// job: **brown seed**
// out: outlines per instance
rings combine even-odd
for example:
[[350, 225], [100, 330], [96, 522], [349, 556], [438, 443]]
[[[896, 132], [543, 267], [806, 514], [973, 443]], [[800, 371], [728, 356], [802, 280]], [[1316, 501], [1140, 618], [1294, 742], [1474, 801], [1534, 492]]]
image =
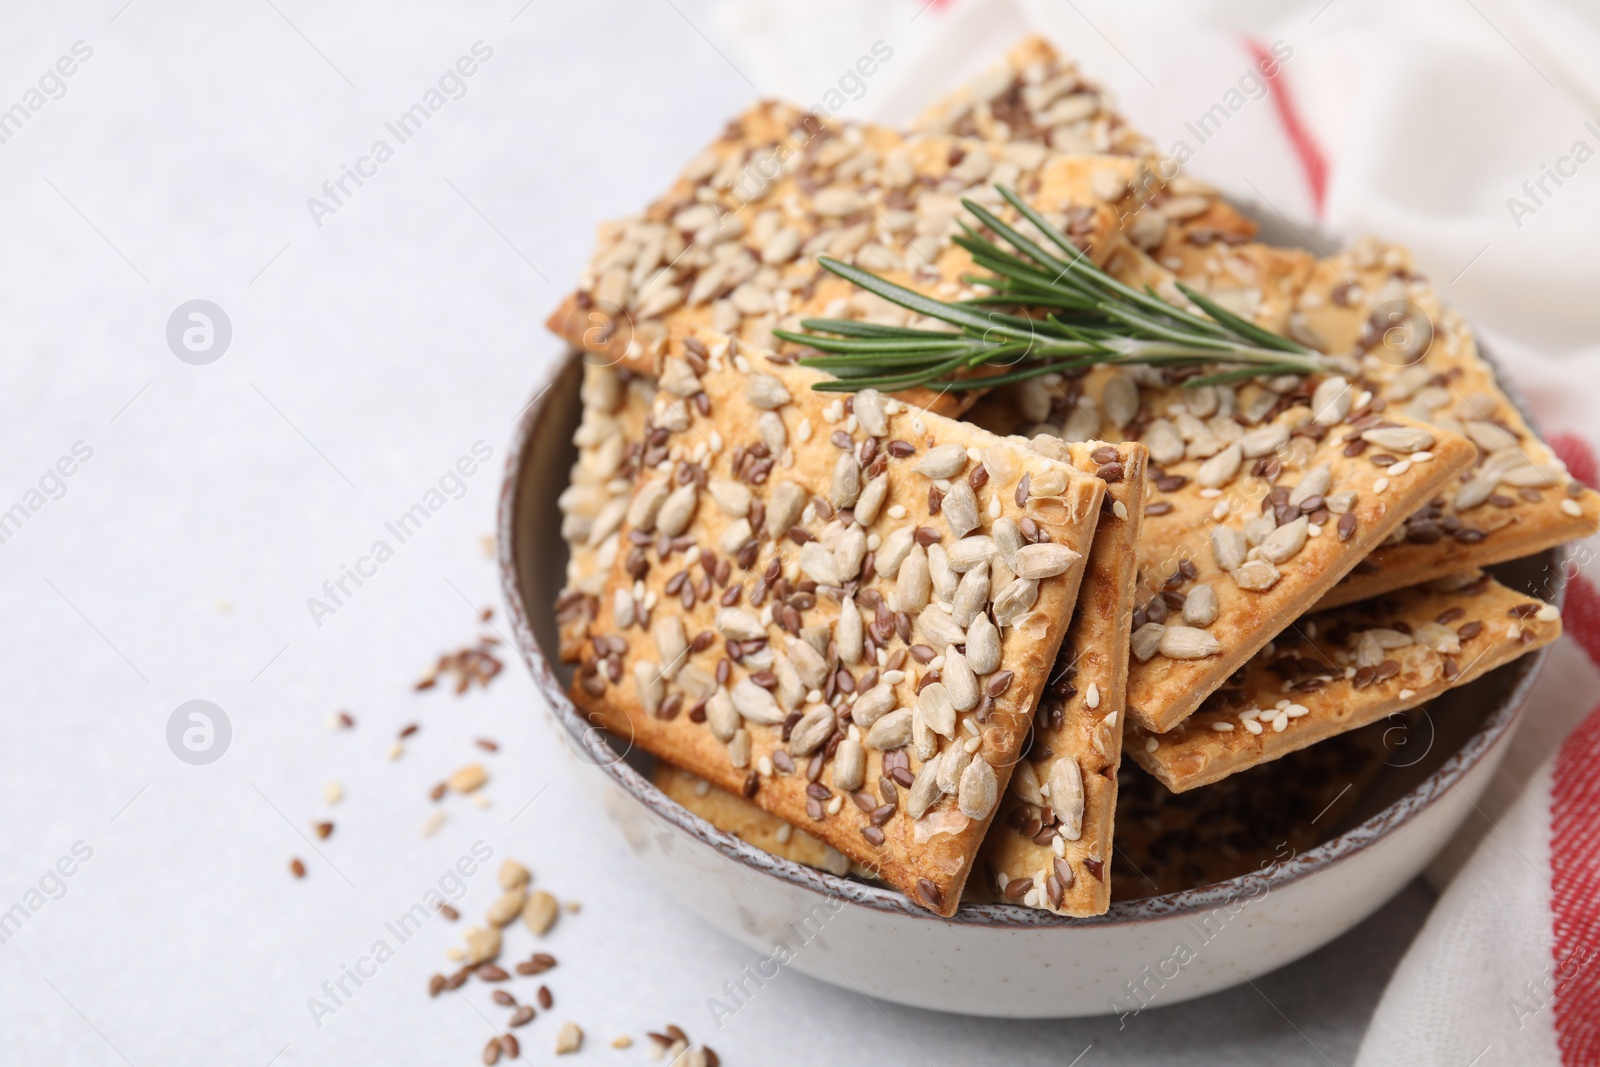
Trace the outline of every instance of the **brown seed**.
[[510, 1007], [515, 1007], [517, 1002], [514, 996], [505, 990], [495, 990], [492, 994], [492, 998], [495, 1003], [501, 1006]]
[[435, 997], [446, 988], [446, 978], [441, 974], [434, 974], [429, 980], [428, 988], [430, 997]]
[[477, 969], [476, 973], [480, 980], [491, 983], [509, 980], [510, 976], [504, 969], [494, 964], [484, 964]]
[[330, 821], [323, 821], [315, 824], [315, 830], [319, 838], [324, 840], [331, 836], [334, 829], [334, 824]]
[[290, 870], [294, 877], [299, 878], [303, 878], [307, 872], [303, 861], [298, 858], [292, 858], [290, 865]]
[[1338, 537], [1341, 542], [1349, 540], [1357, 529], [1357, 517], [1353, 511], [1347, 511], [1338, 519], [1337, 528]]
[[337, 716], [340, 727], [346, 729], [353, 728], [355, 721], [353, 717], [346, 711], [340, 711]]
[[497, 1064], [501, 1056], [501, 1047], [498, 1037], [491, 1037], [485, 1047], [482, 1054], [482, 1062], [487, 1065]]
[[936, 909], [941, 905], [942, 895], [939, 889], [930, 879], [921, 878], [916, 881], [916, 887], [918, 894], [928, 906]]
[[446, 978], [446, 987], [453, 990], [459, 988], [466, 983], [471, 976], [472, 972], [472, 967], [463, 967]]
[[521, 1027], [532, 1021], [536, 1014], [535, 1009], [530, 1005], [520, 1005], [511, 1017], [508, 1025], [512, 1027]]
[[1020, 507], [1025, 506], [1029, 497], [1031, 481], [1031, 472], [1025, 472], [1020, 480], [1014, 495], [1015, 504]]
[[457, 921], [460, 917], [459, 911], [451, 905], [447, 903], [441, 903], [438, 909], [440, 914], [450, 921]]
[[501, 1048], [507, 1058], [514, 1059], [520, 1057], [520, 1046], [516, 1038], [512, 1035], [508, 1034], [504, 1034], [499, 1039]]
[[447, 783], [441, 782], [435, 785], [430, 791], [430, 799], [437, 802], [442, 799], [448, 790]]
[[1476, 637], [1482, 631], [1482, 623], [1476, 620], [1472, 620], [1464, 624], [1456, 630], [1460, 640], [1466, 641]]
[[882, 830], [876, 825], [869, 825], [864, 827], [860, 831], [862, 835], [869, 843], [875, 847], [880, 847], [886, 843], [886, 836]]
[[417, 733], [420, 727], [415, 723], [411, 723], [402, 728], [397, 736], [401, 739], [407, 738]]
[[537, 1002], [542, 1009], [549, 1010], [553, 1005], [553, 997], [547, 985], [541, 985], [537, 993]]

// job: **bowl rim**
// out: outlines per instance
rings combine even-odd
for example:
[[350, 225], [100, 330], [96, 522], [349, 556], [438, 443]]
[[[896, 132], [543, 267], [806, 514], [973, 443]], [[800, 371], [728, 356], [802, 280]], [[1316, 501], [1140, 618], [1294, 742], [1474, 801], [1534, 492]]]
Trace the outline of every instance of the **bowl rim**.
[[[1085, 917], [1066, 916], [1018, 904], [962, 904], [953, 917], [942, 917], [916, 905], [898, 891], [821, 871], [774, 855], [718, 829], [665, 795], [606, 741], [607, 734], [576, 708], [533, 632], [521, 591], [519, 563], [514, 548], [518, 497], [528, 451], [558, 384], [582, 362], [580, 353], [571, 352], [551, 361], [541, 384], [515, 424], [500, 489], [497, 520], [497, 551], [502, 587], [517, 647], [575, 756], [599, 770], [659, 818], [732, 861], [798, 889], [849, 902], [880, 912], [943, 924], [1013, 929], [1078, 928], [1145, 924], [1207, 912], [1245, 898], [1256, 899], [1338, 865], [1411, 822], [1452, 789], [1506, 737], [1527, 704], [1551, 646], [1545, 646], [1516, 663], [1520, 676], [1503, 701], [1432, 775], [1377, 814], [1312, 849], [1235, 878], [1167, 894], [1113, 903], [1105, 914]], [[1496, 361], [1480, 346], [1480, 351], [1512, 403], [1524, 414], [1535, 434], [1540, 433], [1520, 393], [1504, 378]], [[1567, 579], [1566, 548], [1556, 547], [1550, 601], [1560, 607], [1564, 603]]]

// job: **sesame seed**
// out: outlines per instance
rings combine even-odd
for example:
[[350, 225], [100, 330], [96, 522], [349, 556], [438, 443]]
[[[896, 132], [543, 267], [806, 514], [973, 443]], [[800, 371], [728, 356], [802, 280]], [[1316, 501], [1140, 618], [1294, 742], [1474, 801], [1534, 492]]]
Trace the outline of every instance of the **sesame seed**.
[[1373, 491], [1380, 494], [1386, 491], [1390, 484], [1388, 477], [1380, 477], [1373, 483]]
[[1218, 732], [1231, 732], [1235, 729], [1232, 723], [1224, 721], [1219, 721], [1211, 723], [1211, 730]]
[[1583, 513], [1582, 507], [1574, 500], [1570, 498], [1566, 498], [1561, 501], [1560, 508], [1566, 514], [1573, 517], [1581, 517]]
[[1415, 691], [1408, 688], [1403, 688], [1398, 695], [1401, 700], [1408, 700], [1415, 696]]
[[1159, 741], [1154, 737], [1149, 737], [1145, 739], [1144, 747], [1146, 752], [1155, 752], [1159, 747]]

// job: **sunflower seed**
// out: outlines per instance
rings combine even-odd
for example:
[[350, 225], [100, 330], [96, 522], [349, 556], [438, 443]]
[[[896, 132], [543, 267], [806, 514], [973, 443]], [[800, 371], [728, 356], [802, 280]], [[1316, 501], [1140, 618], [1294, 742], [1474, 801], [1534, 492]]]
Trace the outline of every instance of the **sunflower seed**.
[[945, 751], [937, 760], [938, 770], [936, 778], [941, 794], [954, 794], [958, 791], [961, 775], [973, 757], [963, 746], [953, 746]]
[[834, 709], [826, 705], [818, 705], [804, 715], [791, 731], [787, 749], [791, 755], [799, 757], [809, 756], [824, 744], [838, 726]]
[[1012, 568], [1019, 578], [1030, 579], [1043, 579], [1062, 574], [1081, 559], [1081, 554], [1065, 546], [1052, 543], [1041, 543], [1022, 547], [1015, 554]]
[[757, 640], [767, 636], [766, 629], [754, 612], [743, 608], [722, 608], [715, 614], [713, 625], [716, 631], [724, 637], [740, 641]]
[[1134, 381], [1127, 374], [1114, 373], [1105, 383], [1100, 400], [1101, 407], [1109, 421], [1119, 430], [1127, 426], [1137, 415], [1140, 401], [1139, 390]]
[[676, 537], [687, 528], [694, 515], [697, 503], [698, 486], [692, 481], [670, 492], [661, 506], [655, 521], [656, 530], [670, 537]]
[[747, 518], [739, 518], [727, 526], [717, 538], [717, 547], [724, 555], [735, 556], [738, 552], [754, 535], [754, 531]]
[[846, 451], [838, 457], [834, 467], [830, 484], [830, 501], [836, 510], [853, 507], [862, 492], [861, 467], [853, 451]]
[[984, 609], [989, 599], [991, 584], [989, 571], [979, 568], [964, 573], [952, 601], [953, 610], [951, 614], [954, 623], [965, 630]]
[[1333, 426], [1343, 421], [1351, 409], [1354, 397], [1348, 382], [1342, 376], [1332, 376], [1320, 382], [1313, 394], [1312, 403], [1313, 421], [1322, 426]]
[[671, 491], [667, 483], [661, 480], [651, 480], [642, 485], [633, 497], [626, 515], [626, 520], [629, 526], [640, 531], [648, 532], [654, 529], [656, 518]]
[[1161, 635], [1159, 643], [1159, 651], [1168, 658], [1187, 660], [1200, 659], [1219, 654], [1221, 650], [1220, 642], [1205, 630], [1187, 626], [1167, 626]]
[[882, 437], [887, 435], [888, 429], [884, 398], [878, 391], [870, 388], [858, 391], [854, 396], [853, 411], [861, 428], [871, 437]]
[[733, 707], [745, 719], [763, 725], [776, 725], [783, 722], [785, 715], [772, 693], [745, 677], [735, 684], [730, 694]]
[[889, 486], [888, 474], [884, 473], [871, 480], [861, 492], [854, 506], [855, 521], [862, 527], [870, 526], [877, 518], [887, 497]]
[[845, 663], [856, 664], [861, 662], [864, 650], [864, 631], [862, 619], [853, 597], [845, 597], [840, 605], [840, 613], [836, 621], [834, 631], [835, 643], [840, 657]]
[[986, 614], [979, 614], [972, 622], [968, 629], [965, 642], [967, 662], [974, 672], [981, 675], [987, 675], [998, 669], [1001, 661], [1000, 632]]
[[740, 718], [734, 707], [726, 689], [719, 688], [706, 702], [707, 722], [716, 738], [725, 744], [731, 741], [740, 726]]
[[1289, 428], [1281, 423], [1262, 427], [1244, 435], [1236, 442], [1245, 458], [1257, 458], [1273, 454], [1283, 447], [1288, 442]]
[[1231, 572], [1232, 579], [1239, 588], [1256, 591], [1264, 591], [1274, 586], [1281, 576], [1278, 568], [1268, 561], [1259, 559], [1246, 562]]
[[791, 637], [786, 640], [789, 661], [807, 686], [814, 689], [821, 689], [825, 686], [829, 670], [828, 663], [818, 651], [807, 641]]
[[1038, 595], [1038, 581], [1019, 577], [1014, 580], [993, 600], [993, 611], [996, 623], [1002, 627], [1012, 625], [1033, 607]]
[[908, 709], [897, 709], [886, 714], [875, 722], [867, 732], [865, 742], [870, 747], [880, 751], [890, 751], [902, 748], [912, 741], [913, 713]]
[[762, 373], [755, 373], [750, 375], [746, 385], [745, 398], [754, 407], [764, 410], [773, 410], [790, 402], [792, 398], [787, 389], [779, 379], [771, 375]]
[[805, 490], [791, 481], [785, 481], [780, 483], [769, 495], [766, 518], [766, 527], [769, 536], [775, 539], [784, 535], [801, 515], [807, 503], [808, 495]]
[[1050, 805], [1060, 821], [1059, 833], [1064, 839], [1075, 841], [1080, 839], [1084, 809], [1084, 789], [1081, 769], [1074, 758], [1068, 756], [1056, 760], [1050, 768], [1047, 777]]
[[1224, 571], [1233, 571], [1244, 563], [1249, 548], [1245, 535], [1232, 527], [1219, 526], [1212, 529], [1211, 538], [1212, 550], [1217, 565]]
[[958, 586], [959, 578], [950, 566], [948, 553], [943, 546], [937, 543], [927, 545], [926, 552], [930, 576], [934, 592], [942, 599], [947, 601], [954, 596]]
[[893, 687], [886, 683], [880, 683], [858, 696], [852, 706], [851, 718], [856, 725], [864, 729], [868, 729], [895, 707], [895, 698]]
[[1459, 512], [1464, 512], [1480, 506], [1488, 500], [1498, 486], [1498, 478], [1491, 476], [1479, 476], [1465, 482], [1457, 492], [1452, 502], [1453, 509]]
[[807, 577], [821, 585], [836, 587], [842, 586], [846, 579], [842, 572], [837, 558], [832, 550], [820, 542], [812, 541], [802, 545], [798, 557], [798, 563], [801, 570]]
[[957, 712], [965, 713], [976, 707], [980, 698], [979, 682], [965, 655], [952, 647], [946, 652], [944, 665], [940, 672], [942, 682], [952, 705]]
[[913, 820], [921, 818], [942, 795], [937, 781], [938, 769], [937, 761], [924, 764], [917, 774], [910, 788], [907, 800], [907, 812]]
[[934, 682], [925, 686], [918, 695], [917, 709], [922, 719], [931, 730], [948, 739], [953, 736], [956, 725], [956, 711], [945, 685], [941, 682]]
[[990, 534], [995, 543], [1000, 558], [1006, 562], [1007, 566], [1012, 566], [1012, 560], [1017, 550], [1023, 546], [1023, 541], [1017, 524], [1011, 518], [1002, 516], [992, 524]]
[[651, 632], [653, 641], [664, 665], [662, 671], [664, 676], [670, 678], [676, 674], [688, 649], [688, 642], [681, 617], [670, 615], [661, 615], [652, 623]]
[[928, 553], [919, 545], [913, 545], [908, 555], [900, 565], [895, 590], [895, 606], [900, 612], [919, 612], [928, 605], [931, 588]]
[[981, 566], [987, 566], [996, 555], [998, 550], [992, 538], [986, 535], [972, 535], [958, 540], [949, 548], [947, 556], [949, 568], [956, 573], [963, 573]]
[[1182, 613], [1185, 624], [1197, 627], [1207, 627], [1216, 620], [1219, 610], [1218, 602], [1214, 589], [1209, 584], [1201, 583], [1195, 585], [1186, 591]]
[[1185, 443], [1172, 422], [1164, 418], [1157, 418], [1147, 427], [1141, 439], [1150, 452], [1150, 460], [1157, 465], [1167, 465], [1183, 459], [1185, 454]]
[[1132, 633], [1130, 641], [1130, 651], [1139, 662], [1147, 662], [1158, 652], [1165, 626], [1158, 623], [1148, 622]]
[[1260, 557], [1272, 563], [1282, 563], [1294, 557], [1305, 545], [1308, 535], [1309, 517], [1301, 516], [1293, 521], [1275, 529], [1257, 546]]
[[751, 490], [743, 484], [725, 479], [711, 479], [708, 484], [708, 489], [714, 502], [724, 515], [737, 518], [745, 517], [749, 512], [752, 499]]
[[963, 642], [965, 638], [965, 630], [955, 623], [954, 619], [936, 604], [930, 604], [921, 610], [915, 620], [915, 629], [937, 653], [943, 653], [950, 645]]
[[1408, 453], [1426, 450], [1432, 447], [1436, 440], [1436, 436], [1432, 431], [1417, 427], [1380, 427], [1364, 431], [1361, 436], [1363, 440], [1390, 451]]
[[980, 526], [980, 520], [977, 501], [973, 488], [964, 480], [954, 483], [942, 501], [942, 513], [949, 529], [954, 537], [961, 538]]
[[883, 537], [879, 547], [875, 554], [875, 569], [877, 576], [891, 580], [896, 577], [903, 563], [915, 547], [921, 548], [915, 544], [914, 529], [910, 527], [902, 527], [891, 532]]
[[1324, 496], [1331, 486], [1331, 470], [1328, 465], [1324, 464], [1315, 467], [1305, 473], [1290, 494], [1288, 504], [1297, 507], [1304, 501], [1316, 496]]
[[665, 687], [658, 664], [645, 661], [636, 661], [633, 666], [633, 672], [636, 692], [641, 706], [647, 714], [654, 715], [660, 707], [665, 695]]
[[1242, 463], [1243, 453], [1241, 446], [1236, 442], [1202, 463], [1195, 475], [1196, 482], [1205, 488], [1219, 489], [1228, 484], [1236, 475]]
[[703, 390], [701, 382], [687, 362], [677, 357], [667, 357], [657, 383], [664, 392], [681, 399], [690, 397]]
[[992, 767], [983, 758], [974, 758], [967, 765], [960, 776], [957, 794], [957, 805], [960, 811], [971, 819], [980, 820], [987, 818], [992, 812], [998, 799], [998, 780]]
[[833, 764], [833, 783], [836, 789], [851, 792], [860, 789], [864, 781], [866, 765], [865, 751], [859, 742], [847, 738], [840, 742], [835, 752]]
[[787, 442], [787, 432], [781, 416], [773, 411], [764, 411], [757, 417], [757, 432], [761, 440], [773, 455], [781, 454]]
[[950, 443], [932, 448], [913, 468], [917, 472], [931, 479], [946, 479], [953, 478], [964, 470], [969, 460], [965, 447], [959, 444]]

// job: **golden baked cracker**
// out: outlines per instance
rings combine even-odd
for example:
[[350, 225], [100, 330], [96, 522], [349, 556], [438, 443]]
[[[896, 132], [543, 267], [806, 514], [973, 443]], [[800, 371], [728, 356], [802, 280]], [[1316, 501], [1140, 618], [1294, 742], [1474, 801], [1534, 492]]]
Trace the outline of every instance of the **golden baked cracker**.
[[[1041, 388], [1060, 398], [1050, 415], [1063, 421], [1025, 426], [1036, 442], [1058, 439], [1139, 439], [1150, 448], [1150, 486], [1140, 538], [1140, 605], [1135, 614], [1127, 718], [1149, 730], [1171, 730], [1275, 634], [1306, 610], [1408, 515], [1424, 504], [1475, 454], [1469, 441], [1441, 430], [1344, 405], [1350, 390], [1339, 378], [1293, 378], [1189, 389], [1177, 384], [1184, 375], [1137, 367], [1099, 367], [1079, 379], [1041, 379]], [[1007, 400], [998, 394], [972, 413], [986, 422]], [[1375, 465], [1373, 457], [1405, 457], [1390, 467]], [[1325, 424], [1313, 419], [1314, 409], [1324, 411]]]
[[1157, 735], [1134, 725], [1126, 740], [1131, 757], [1175, 792], [1189, 790], [1419, 704], [1555, 640], [1562, 632], [1559, 609], [1481, 576], [1464, 585], [1448, 579], [1309, 616], [1295, 624], [1247, 664], [1238, 683], [1214, 693], [1206, 706], [1169, 732]]
[[632, 476], [643, 452], [643, 424], [655, 392], [654, 383], [625, 369], [585, 363], [581, 388], [582, 418], [573, 438], [579, 454], [572, 465], [569, 482], [557, 502], [562, 515], [562, 536], [568, 548], [565, 584], [555, 604], [561, 660], [576, 663], [617, 553], [617, 536], [633, 485]]
[[1327, 841], [1365, 793], [1387, 759], [1385, 736], [1398, 725], [1387, 719], [1332, 738], [1189, 793], [1175, 794], [1131, 761], [1123, 763], [1118, 782], [1115, 851], [1110, 862], [1113, 900], [1119, 902], [1184, 891], [1272, 869]]
[[1060, 55], [1041, 35], [1029, 35], [1015, 45], [1003, 61], [928, 107], [910, 126], [914, 134], [963, 136], [989, 141], [1023, 141], [1048, 145], [1061, 152], [1084, 155], [1154, 156], [1156, 147], [1118, 115], [1106, 90], [1083, 76], [1071, 60]]
[[653, 782], [668, 797], [716, 827], [775, 856], [838, 875], [849, 873], [850, 861], [843, 854], [754, 804], [664, 760], [657, 760]]
[[[824, 377], [701, 332], [669, 342], [652, 428], [668, 430], [668, 459], [644, 476], [622, 531], [628, 543], [600, 606], [592, 649], [577, 673], [574, 698], [607, 725], [651, 751], [794, 822], [941, 914], [953, 913], [985, 829], [1010, 776], [1070, 616], [1104, 490], [1100, 480], [970, 426], [912, 410], [895, 400], [864, 391], [847, 400], [809, 389]], [[666, 390], [695, 366], [699, 362], [692, 403]]]
[[1072, 445], [1069, 452], [1078, 469], [1108, 475], [1106, 494], [1073, 618], [1037, 711], [1030, 750], [1018, 766], [980, 855], [980, 865], [997, 898], [1070, 915], [1099, 915], [1108, 909], [1112, 893], [1106, 863], [1110, 859], [1122, 731], [1130, 630], [1137, 565], [1136, 542], [1143, 508], [1146, 450], [1135, 442], [1112, 446], [1091, 442]]
[[1501, 388], [1492, 369], [1478, 353], [1470, 325], [1442, 303], [1436, 290], [1418, 274], [1407, 250], [1367, 240], [1320, 263], [1300, 295], [1290, 322], [1291, 332], [1331, 353], [1348, 353], [1360, 362], [1361, 386], [1372, 391], [1393, 409], [1468, 437], [1478, 445], [1478, 460], [1447, 487], [1437, 502], [1413, 515], [1401, 530], [1329, 593], [1319, 606], [1337, 606], [1471, 567], [1530, 555], [1557, 544], [1591, 535], [1600, 529], [1600, 495], [1573, 479], [1555, 453], [1535, 434]]

